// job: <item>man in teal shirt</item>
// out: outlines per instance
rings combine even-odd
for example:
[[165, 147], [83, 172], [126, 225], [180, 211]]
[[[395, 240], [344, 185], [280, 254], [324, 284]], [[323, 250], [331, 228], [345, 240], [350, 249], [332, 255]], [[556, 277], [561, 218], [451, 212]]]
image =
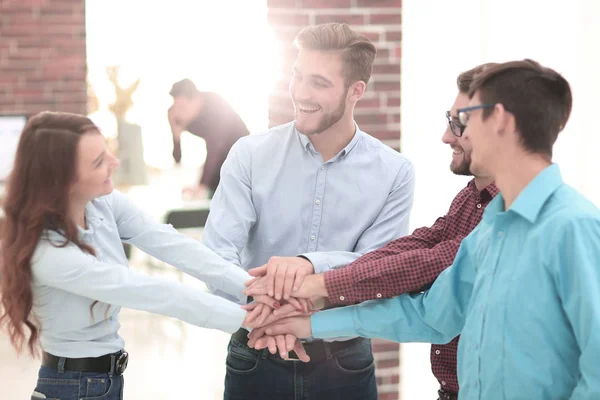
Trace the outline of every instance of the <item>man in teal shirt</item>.
[[323, 338], [356, 335], [383, 338], [400, 342], [446, 343], [460, 333], [458, 364], [460, 399], [600, 399], [600, 210], [562, 180], [558, 166], [551, 161], [553, 143], [569, 118], [572, 102], [569, 84], [561, 75], [530, 60], [500, 64], [485, 70], [471, 85], [469, 107], [458, 110], [460, 122], [466, 126], [464, 137], [472, 143], [471, 173], [493, 177], [501, 193], [489, 204], [479, 225], [462, 243], [453, 265], [443, 272], [428, 291], [319, 312], [309, 317], [283, 319], [265, 330], [268, 335], [288, 333], [301, 337]]

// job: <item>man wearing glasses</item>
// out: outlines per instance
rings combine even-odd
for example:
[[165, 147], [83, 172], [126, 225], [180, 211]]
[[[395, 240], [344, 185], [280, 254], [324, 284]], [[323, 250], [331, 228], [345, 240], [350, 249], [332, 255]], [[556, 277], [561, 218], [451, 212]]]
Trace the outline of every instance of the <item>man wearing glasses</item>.
[[[480, 221], [485, 207], [499, 191], [489, 177], [475, 176], [464, 189], [460, 191], [453, 201], [447, 214], [437, 219], [433, 226], [420, 228], [411, 235], [394, 240], [384, 247], [366, 254], [344, 268], [330, 270], [322, 274], [308, 275], [297, 296], [309, 298], [317, 296], [328, 297], [330, 302], [336, 305], [345, 305], [358, 303], [372, 299], [389, 298], [405, 293], [417, 292], [431, 285], [438, 275], [452, 263], [462, 239], [470, 233]], [[453, 151], [450, 169], [454, 174], [470, 176], [471, 150], [470, 143], [461, 137], [465, 127], [458, 120], [457, 109], [467, 106], [469, 101], [468, 93], [469, 87], [476, 74], [492, 64], [484, 64], [458, 75], [457, 82], [459, 92], [450, 111], [446, 111], [447, 127], [442, 138], [443, 142], [449, 145]], [[439, 392], [440, 399], [449, 400], [457, 398], [458, 388], [456, 361], [458, 337], [444, 345], [433, 345], [431, 351], [431, 360], [433, 373], [441, 385]], [[263, 294], [263, 291], [249, 291], [249, 294]], [[258, 280], [253, 290], [258, 290]]]
[[563, 181], [558, 165], [552, 162], [553, 145], [570, 117], [573, 96], [569, 84], [559, 73], [530, 59], [505, 63], [487, 68], [475, 78], [469, 89], [469, 106], [457, 110], [459, 122], [466, 125], [462, 138], [471, 144], [471, 171], [476, 175], [492, 176], [500, 192], [488, 205], [480, 223], [462, 242], [453, 264], [441, 273], [427, 292], [318, 312], [309, 317], [283, 319], [265, 330], [268, 335], [291, 334], [301, 338], [339, 336], [358, 334], [368, 337], [380, 337], [400, 342], [445, 343], [460, 333], [461, 341], [458, 353], [458, 370], [461, 399], [600, 399], [600, 334], [600, 209]]

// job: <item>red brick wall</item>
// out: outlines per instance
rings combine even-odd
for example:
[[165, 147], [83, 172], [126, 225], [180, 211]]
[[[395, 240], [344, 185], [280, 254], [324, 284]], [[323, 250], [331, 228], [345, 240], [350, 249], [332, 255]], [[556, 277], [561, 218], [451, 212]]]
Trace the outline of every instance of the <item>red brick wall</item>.
[[303, 26], [331, 22], [344, 22], [365, 35], [376, 45], [378, 51], [373, 73], [364, 97], [356, 106], [355, 117], [361, 129], [383, 141], [395, 149], [399, 149], [400, 133], [400, 70], [401, 48], [401, 0], [267, 0], [269, 21], [279, 42], [283, 58], [281, 76], [269, 100], [269, 121], [271, 126], [288, 122], [293, 119], [293, 108], [288, 93], [288, 85], [294, 58], [297, 52], [292, 42], [296, 34]]
[[[267, 0], [269, 21], [279, 42], [283, 57], [281, 77], [269, 99], [269, 121], [271, 126], [288, 122], [293, 119], [293, 108], [288, 92], [288, 85], [296, 50], [292, 43], [296, 34], [303, 26], [331, 22], [346, 22], [354, 29], [366, 35], [376, 45], [378, 52], [373, 74], [364, 97], [357, 105], [355, 117], [361, 129], [378, 138], [395, 149], [399, 149], [400, 137], [400, 85], [401, 33], [401, 0]], [[377, 367], [376, 371], [380, 400], [399, 400], [399, 344], [382, 341], [374, 341], [373, 345]]]
[[85, 0], [0, 0], [0, 113], [26, 112], [33, 113], [45, 110], [65, 111], [85, 114], [87, 106], [86, 65]]

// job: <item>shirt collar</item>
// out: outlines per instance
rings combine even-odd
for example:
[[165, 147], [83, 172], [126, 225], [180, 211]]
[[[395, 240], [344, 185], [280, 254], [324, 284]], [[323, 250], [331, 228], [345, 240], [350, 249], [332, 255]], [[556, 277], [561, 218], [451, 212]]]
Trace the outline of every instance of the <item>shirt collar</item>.
[[[333, 159], [340, 157], [346, 156], [356, 145], [364, 134], [355, 122], [355, 133], [352, 139]], [[299, 132], [295, 127], [295, 122], [293, 128], [299, 138], [300, 142], [302, 146], [305, 151], [310, 151], [316, 154], [316, 151], [312, 143], [307, 136]]]
[[94, 227], [98, 226], [104, 223], [104, 217], [100, 211], [96, 207], [94, 204], [94, 199], [93, 201], [88, 202], [85, 208], [85, 217], [87, 228], [86, 230], [81, 227], [77, 227], [80, 234], [85, 233], [90, 234], [94, 232]]
[[472, 179], [467, 185], [473, 192], [478, 194], [481, 201], [491, 200], [499, 194], [499, 190], [495, 184], [491, 183], [483, 189], [480, 192], [475, 184], [475, 179]]
[[[551, 164], [536, 176], [521, 192], [508, 210], [518, 214], [532, 223], [535, 223], [544, 205], [550, 196], [564, 183], [559, 168], [557, 164]], [[500, 213], [504, 212], [505, 201], [501, 193], [488, 205], [484, 214], [484, 218], [489, 219]]]

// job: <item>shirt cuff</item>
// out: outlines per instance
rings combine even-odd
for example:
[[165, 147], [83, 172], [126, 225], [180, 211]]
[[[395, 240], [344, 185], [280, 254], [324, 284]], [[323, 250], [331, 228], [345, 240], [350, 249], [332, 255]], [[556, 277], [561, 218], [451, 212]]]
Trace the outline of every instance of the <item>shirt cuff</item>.
[[359, 302], [354, 300], [354, 296], [350, 293], [354, 290], [354, 285], [352, 281], [352, 268], [341, 268], [327, 271], [323, 274], [325, 286], [328, 294], [328, 298], [331, 303], [335, 305], [342, 305], [353, 304]]
[[252, 278], [245, 270], [236, 266], [236, 267], [231, 269], [231, 271], [227, 274], [229, 275], [226, 284], [220, 289], [231, 295], [236, 297], [237, 301], [241, 304], [246, 304], [247, 300], [247, 296], [242, 292], [246, 289], [245, 282]]
[[339, 308], [317, 312], [310, 317], [312, 333], [312, 337], [322, 339], [333, 338], [350, 337], [357, 336], [357, 331], [354, 322], [354, 306], [348, 306], [350, 307]]
[[215, 309], [211, 319], [207, 327], [217, 329], [232, 334], [238, 330], [239, 330], [246, 316], [246, 311], [241, 308], [238, 304], [228, 301], [222, 303], [227, 304], [223, 307], [219, 307]]
[[326, 255], [322, 253], [304, 253], [297, 256], [302, 257], [308, 260], [312, 263], [314, 270], [315, 274], [321, 273], [333, 269], [329, 263]]

